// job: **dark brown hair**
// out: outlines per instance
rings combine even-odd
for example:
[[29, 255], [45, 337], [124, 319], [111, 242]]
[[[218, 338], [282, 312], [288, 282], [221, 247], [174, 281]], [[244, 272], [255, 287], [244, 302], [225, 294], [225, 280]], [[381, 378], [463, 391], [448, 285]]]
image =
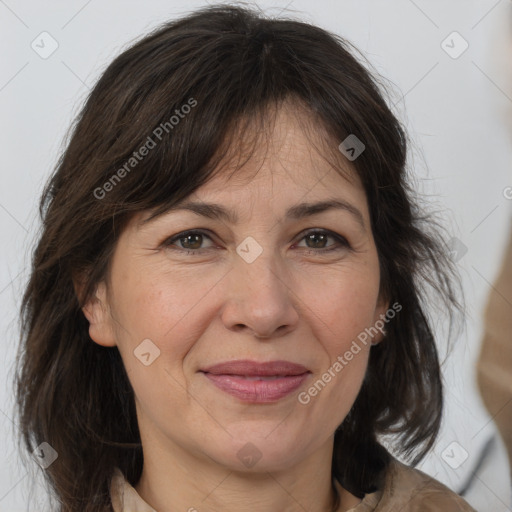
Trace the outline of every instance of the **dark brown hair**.
[[[357, 50], [345, 39], [304, 22], [271, 18], [251, 9], [224, 5], [208, 7], [158, 28], [118, 56], [98, 80], [76, 121], [71, 136], [41, 197], [42, 232], [32, 257], [32, 268], [21, 307], [22, 333], [16, 378], [20, 428], [25, 448], [30, 452], [45, 441], [58, 452], [58, 458], [44, 473], [62, 512], [111, 510], [108, 486], [116, 465], [134, 486], [141, 475], [143, 458], [132, 390], [117, 347], [105, 348], [90, 340], [87, 321], [81, 310], [99, 282], [107, 276], [115, 243], [134, 213], [150, 209], [157, 216], [211, 179], [230, 148], [243, 147], [235, 134], [244, 134], [287, 99], [309, 112], [313, 128], [329, 134], [326, 144], [338, 160], [345, 158], [337, 147], [351, 133], [366, 144], [364, 152], [351, 163], [364, 185], [381, 269], [381, 293], [392, 303], [398, 302], [403, 308], [387, 326], [385, 341], [372, 348], [365, 379], [352, 409], [335, 434], [332, 474], [348, 490], [360, 498], [378, 487], [390, 454], [378, 441], [380, 435], [393, 434], [396, 453], [416, 464], [431, 449], [440, 427], [443, 401], [439, 358], [427, 309], [427, 290], [435, 290], [449, 311], [458, 306], [454, 285], [457, 281], [439, 230], [427, 229], [426, 219], [418, 209], [408, 181], [406, 162], [408, 143], [405, 131], [386, 103], [382, 86], [355, 56]], [[151, 139], [156, 146], [135, 161], [134, 153]]]

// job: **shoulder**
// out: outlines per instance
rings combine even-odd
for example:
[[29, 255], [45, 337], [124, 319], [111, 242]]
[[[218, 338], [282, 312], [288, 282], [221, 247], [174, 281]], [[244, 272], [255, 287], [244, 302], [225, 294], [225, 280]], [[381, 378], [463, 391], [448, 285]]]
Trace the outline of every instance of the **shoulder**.
[[141, 498], [134, 487], [127, 480], [121, 470], [115, 466], [110, 484], [110, 492], [112, 507], [114, 512], [157, 512], [152, 507]]
[[450, 512], [476, 512], [466, 501], [442, 483], [415, 468], [408, 466], [393, 458], [388, 466], [383, 487], [375, 512], [385, 512], [395, 510], [399, 504], [404, 512], [433, 512], [437, 511]]

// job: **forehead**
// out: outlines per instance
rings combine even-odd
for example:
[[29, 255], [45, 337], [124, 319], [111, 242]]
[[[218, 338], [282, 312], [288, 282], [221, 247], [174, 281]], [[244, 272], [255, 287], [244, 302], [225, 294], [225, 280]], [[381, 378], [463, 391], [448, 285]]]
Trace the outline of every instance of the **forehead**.
[[223, 155], [211, 180], [219, 186], [244, 186], [256, 182], [260, 184], [271, 181], [293, 181], [307, 188], [320, 181], [327, 181], [329, 187], [341, 187], [348, 184], [356, 188], [361, 188], [361, 182], [355, 169], [338, 149], [339, 141], [307, 107], [291, 100], [285, 100], [276, 108], [269, 108], [258, 118], [242, 119], [225, 139], [221, 149]]
[[[243, 218], [251, 214], [243, 211], [259, 206], [265, 205], [272, 210], [286, 209], [299, 202], [312, 202], [338, 198], [354, 204], [366, 215], [366, 196], [356, 170], [338, 149], [339, 141], [326, 129], [325, 124], [314, 117], [312, 112], [299, 103], [284, 101], [277, 108], [264, 110], [263, 115], [239, 120], [230, 131], [218, 151], [220, 155], [213, 172], [205, 183], [193, 192], [188, 199], [227, 205], [232, 209], [241, 211]], [[151, 212], [142, 212], [138, 215], [142, 224], [151, 216]]]

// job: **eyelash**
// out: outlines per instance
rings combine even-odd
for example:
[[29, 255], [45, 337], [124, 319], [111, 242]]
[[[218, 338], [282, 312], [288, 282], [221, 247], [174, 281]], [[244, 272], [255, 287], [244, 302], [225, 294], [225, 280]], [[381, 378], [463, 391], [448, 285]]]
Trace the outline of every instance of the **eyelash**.
[[[307, 235], [315, 234], [326, 235], [336, 240], [338, 243], [331, 247], [327, 248], [313, 249], [315, 248], [305, 248], [307, 254], [314, 253], [318, 253], [323, 254], [342, 249], [351, 249], [349, 242], [343, 237], [328, 230], [312, 229], [312, 230], [305, 232], [299, 242], [305, 239]], [[208, 238], [213, 241], [207, 233], [201, 230], [189, 230], [177, 234], [165, 240], [162, 244], [162, 246], [173, 251], [177, 251], [189, 255], [198, 255], [213, 248], [213, 247], [202, 249], [186, 249], [172, 246], [175, 242], [190, 235], [201, 235]]]

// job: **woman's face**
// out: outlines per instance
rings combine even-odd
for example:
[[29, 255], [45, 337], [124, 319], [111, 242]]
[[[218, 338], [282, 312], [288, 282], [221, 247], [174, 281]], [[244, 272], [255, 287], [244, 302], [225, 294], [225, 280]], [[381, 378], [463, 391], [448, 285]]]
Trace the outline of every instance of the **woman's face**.
[[[185, 454], [232, 469], [265, 471], [285, 469], [331, 444], [333, 433], [342, 422], [356, 399], [366, 370], [371, 341], [379, 341], [378, 335], [361, 344], [357, 337], [379, 320], [388, 306], [379, 300], [379, 266], [364, 189], [346, 162], [350, 180], [336, 172], [313, 148], [294, 116], [282, 108], [278, 115], [270, 146], [254, 156], [239, 173], [228, 180], [223, 172], [186, 199], [196, 207], [174, 210], [145, 224], [140, 223], [150, 212], [139, 213], [120, 236], [113, 258], [109, 286], [99, 285], [96, 300], [85, 307], [92, 339], [104, 346], [117, 345], [135, 393], [137, 413], [144, 450], [172, 454]], [[337, 200], [339, 207], [310, 209], [301, 205]], [[219, 209], [204, 206], [213, 202], [230, 215], [219, 215]]]

